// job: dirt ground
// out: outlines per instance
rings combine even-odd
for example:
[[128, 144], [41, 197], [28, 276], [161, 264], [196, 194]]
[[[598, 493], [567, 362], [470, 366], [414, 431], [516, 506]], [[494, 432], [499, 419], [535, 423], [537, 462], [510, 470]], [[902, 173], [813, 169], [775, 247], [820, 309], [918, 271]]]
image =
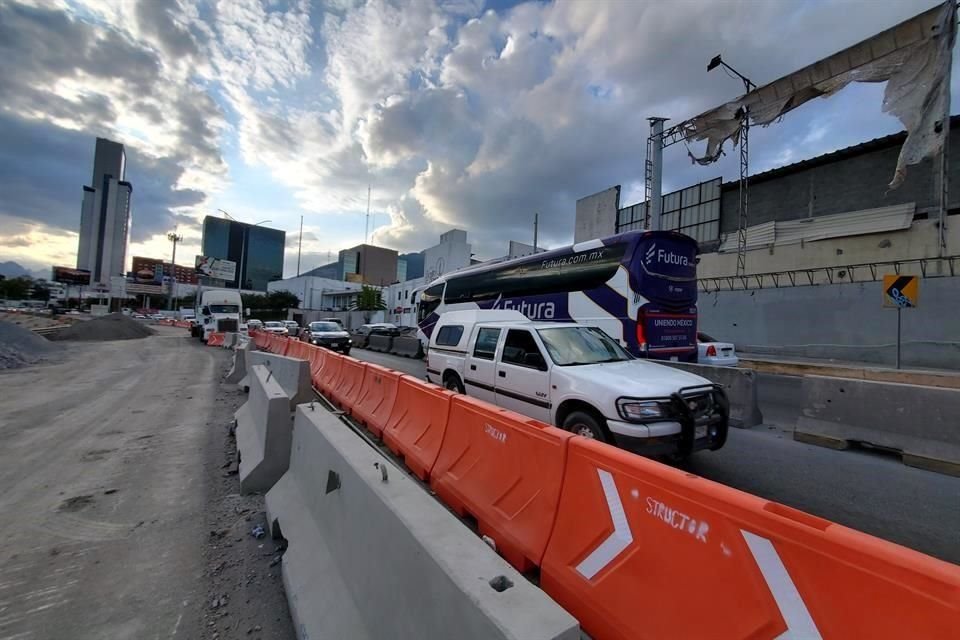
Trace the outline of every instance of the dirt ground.
[[205, 347], [179, 329], [160, 327], [155, 337], [117, 342], [68, 344], [62, 361], [0, 373], [0, 511], [7, 516], [0, 521], [0, 640], [39, 638], [243, 638], [286, 639], [294, 637], [280, 577], [279, 550], [270, 538], [255, 539], [250, 532], [264, 521], [262, 496], [240, 496], [230, 427], [234, 410], [243, 402], [243, 396], [219, 382], [229, 365], [229, 351]]

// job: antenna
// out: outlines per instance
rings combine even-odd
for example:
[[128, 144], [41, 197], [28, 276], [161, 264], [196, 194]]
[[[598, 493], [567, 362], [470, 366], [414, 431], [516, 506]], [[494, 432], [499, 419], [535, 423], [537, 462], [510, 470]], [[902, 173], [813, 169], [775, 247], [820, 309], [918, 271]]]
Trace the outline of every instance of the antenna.
[[369, 232], [370, 214], [371, 187], [368, 183], [368, 196], [367, 203], [366, 218], [365, 235], [364, 244], [367, 244]]
[[537, 252], [538, 238], [538, 213], [535, 212], [534, 221], [533, 247], [534, 254]]

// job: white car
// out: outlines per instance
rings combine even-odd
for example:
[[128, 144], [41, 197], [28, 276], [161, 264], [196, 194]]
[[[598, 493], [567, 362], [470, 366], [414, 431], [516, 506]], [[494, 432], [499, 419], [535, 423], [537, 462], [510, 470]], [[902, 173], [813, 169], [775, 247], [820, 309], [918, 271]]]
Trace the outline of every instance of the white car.
[[277, 321], [267, 321], [263, 326], [263, 330], [266, 332], [272, 333], [280, 335], [288, 335], [288, 330], [285, 325], [281, 322]]
[[668, 455], [677, 461], [700, 449], [721, 449], [727, 437], [730, 407], [723, 389], [696, 374], [635, 358], [602, 330], [575, 323], [533, 323], [517, 311], [455, 311], [442, 314], [431, 335], [427, 370], [429, 379], [459, 393], [464, 393], [546, 422], [585, 437], [596, 439], [645, 455]]
[[295, 321], [289, 320], [281, 321], [288, 331], [288, 335], [295, 337], [299, 335], [300, 329], [300, 325]]
[[708, 365], [734, 367], [738, 366], [739, 360], [733, 343], [721, 342], [702, 332], [698, 332], [697, 336], [698, 346], [698, 363]]
[[263, 328], [263, 322], [258, 319], [249, 319], [247, 322], [248, 329], [254, 330], [258, 330]]

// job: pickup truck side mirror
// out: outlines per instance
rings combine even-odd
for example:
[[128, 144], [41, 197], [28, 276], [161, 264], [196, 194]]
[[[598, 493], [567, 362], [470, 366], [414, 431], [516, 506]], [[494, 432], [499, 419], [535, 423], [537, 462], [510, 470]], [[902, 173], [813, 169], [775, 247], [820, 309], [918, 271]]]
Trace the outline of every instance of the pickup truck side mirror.
[[209, 315], [210, 313], [209, 309], [207, 306], [203, 306], [201, 312], [205, 315]]
[[547, 366], [544, 357], [539, 353], [527, 353], [524, 357], [524, 364], [527, 366], [533, 367], [541, 371], [547, 371]]

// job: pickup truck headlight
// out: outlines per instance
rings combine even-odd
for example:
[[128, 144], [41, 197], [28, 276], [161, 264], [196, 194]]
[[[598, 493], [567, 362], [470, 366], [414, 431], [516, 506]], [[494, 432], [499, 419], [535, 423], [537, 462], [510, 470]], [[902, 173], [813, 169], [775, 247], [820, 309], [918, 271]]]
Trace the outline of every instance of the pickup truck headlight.
[[666, 418], [666, 409], [660, 402], [652, 400], [645, 400], [630, 398], [619, 398], [616, 403], [619, 414], [624, 419], [630, 421], [646, 421], [651, 419], [662, 418]]

